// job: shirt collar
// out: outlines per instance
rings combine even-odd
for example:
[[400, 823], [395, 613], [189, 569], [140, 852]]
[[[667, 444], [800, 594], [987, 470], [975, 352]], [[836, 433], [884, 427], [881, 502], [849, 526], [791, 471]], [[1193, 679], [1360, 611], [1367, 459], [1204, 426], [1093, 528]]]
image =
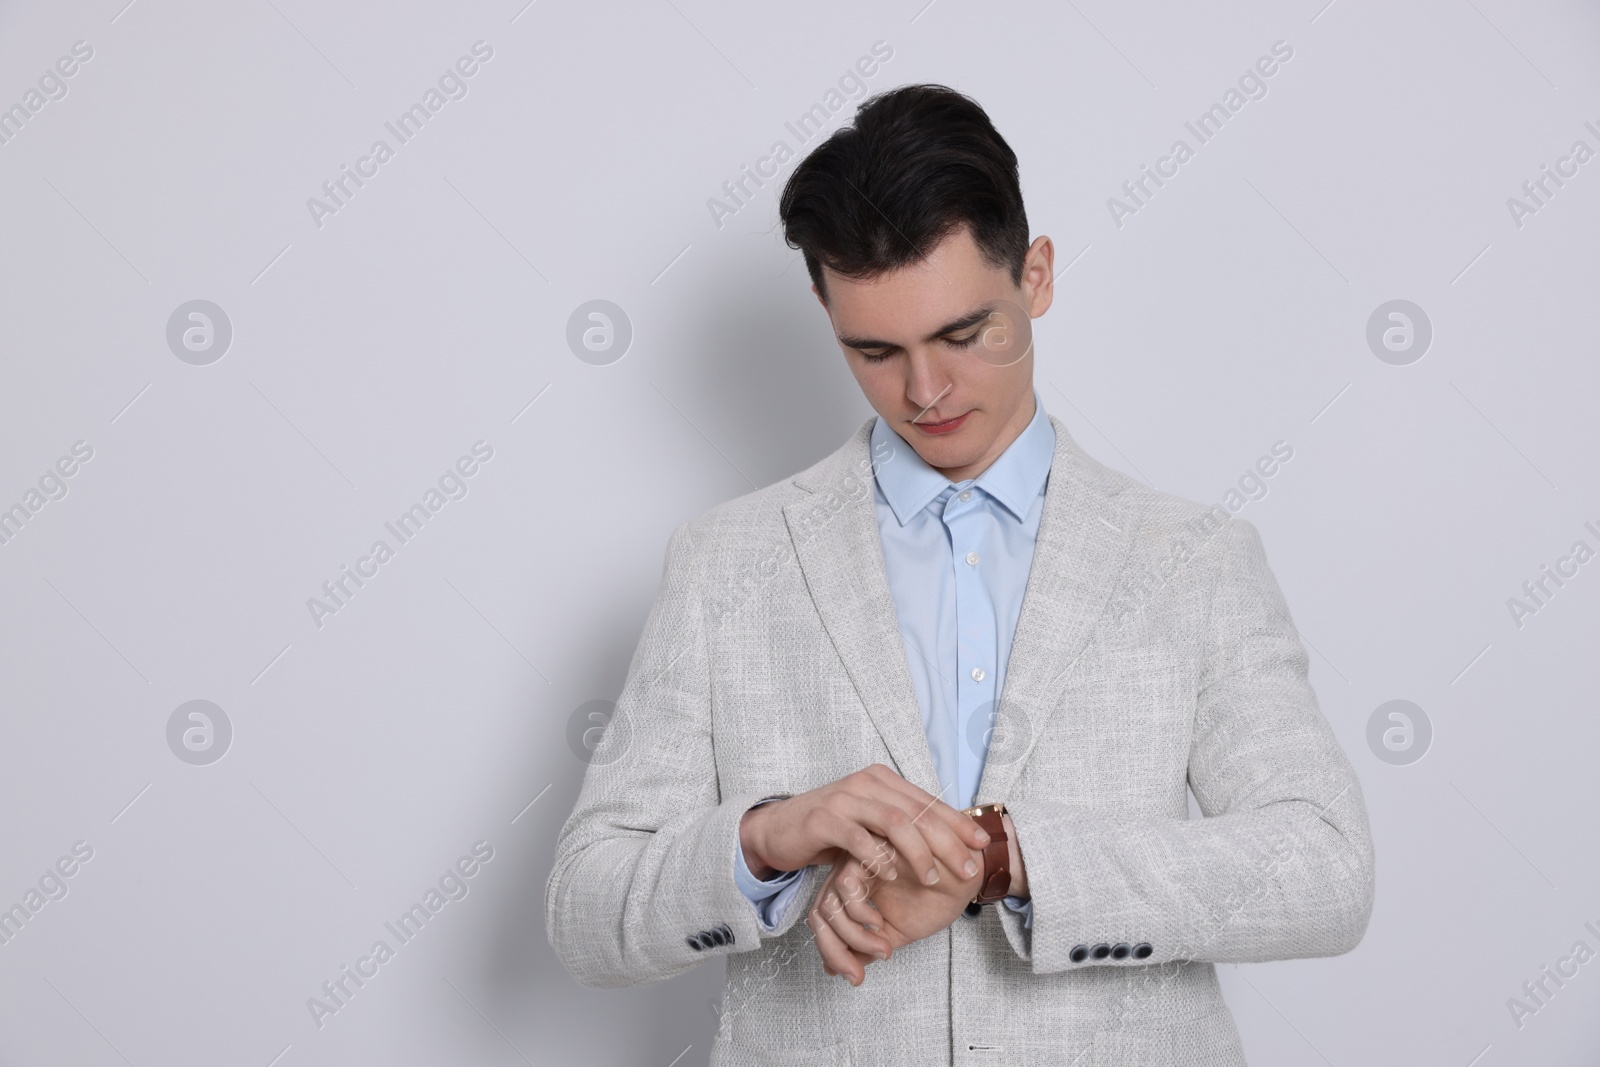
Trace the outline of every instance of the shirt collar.
[[992, 464], [975, 478], [953, 484], [944, 474], [929, 466], [896, 430], [892, 429], [880, 416], [875, 420], [871, 435], [871, 454], [880, 455], [884, 446], [891, 446], [893, 459], [877, 466], [875, 473], [878, 486], [902, 526], [952, 485], [963, 487], [974, 484], [1004, 505], [1019, 522], [1025, 520], [1048, 475], [1055, 450], [1055, 434], [1036, 387], [1033, 392], [1036, 410], [1029, 424]]

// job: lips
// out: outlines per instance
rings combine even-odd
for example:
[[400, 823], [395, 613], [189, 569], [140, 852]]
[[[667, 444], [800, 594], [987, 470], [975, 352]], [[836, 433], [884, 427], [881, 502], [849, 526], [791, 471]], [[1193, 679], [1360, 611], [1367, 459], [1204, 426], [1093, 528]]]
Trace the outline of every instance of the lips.
[[922, 432], [930, 434], [943, 434], [952, 432], [961, 426], [971, 412], [967, 412], [955, 418], [941, 422], [913, 422]]

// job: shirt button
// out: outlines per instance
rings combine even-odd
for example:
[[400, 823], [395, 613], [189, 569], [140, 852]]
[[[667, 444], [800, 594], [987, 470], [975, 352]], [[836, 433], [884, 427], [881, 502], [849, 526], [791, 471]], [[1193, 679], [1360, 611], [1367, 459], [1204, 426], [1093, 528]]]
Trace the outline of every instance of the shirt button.
[[968, 501], [972, 495], [972, 491], [969, 489], [962, 491], [959, 495], [959, 499], [963, 502]]
[[984, 670], [980, 667], [974, 667], [971, 672], [971, 676], [974, 681], [982, 681], [985, 676]]
[[965, 560], [970, 565], [976, 566], [979, 561], [979, 554], [976, 552], [970, 552], [966, 554]]

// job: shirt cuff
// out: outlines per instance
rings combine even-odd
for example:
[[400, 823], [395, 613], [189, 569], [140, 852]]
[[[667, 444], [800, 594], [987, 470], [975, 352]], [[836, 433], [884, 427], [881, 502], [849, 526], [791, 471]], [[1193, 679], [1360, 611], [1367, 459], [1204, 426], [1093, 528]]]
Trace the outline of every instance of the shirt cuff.
[[1031, 898], [1025, 900], [1009, 895], [1003, 898], [1003, 903], [1013, 911], [1024, 914], [1023, 928], [1031, 930], [1032, 914], [1032, 902]]
[[757, 879], [749, 869], [740, 841], [735, 840], [735, 881], [742, 894], [750, 901], [756, 912], [758, 920], [767, 931], [775, 930], [793, 898], [804, 869], [778, 873], [768, 880]]
[[773, 878], [766, 880], [757, 879], [750, 870], [740, 845], [736, 841], [735, 852], [735, 881], [740, 889], [753, 903], [757, 903], [774, 895], [798, 879], [803, 872], [799, 870], [786, 872], [778, 872]]

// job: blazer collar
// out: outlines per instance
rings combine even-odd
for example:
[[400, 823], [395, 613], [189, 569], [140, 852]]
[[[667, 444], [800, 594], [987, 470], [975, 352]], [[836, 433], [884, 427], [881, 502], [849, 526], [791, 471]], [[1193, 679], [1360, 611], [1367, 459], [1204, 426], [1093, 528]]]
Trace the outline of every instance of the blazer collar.
[[[1133, 532], [1145, 505], [1127, 500], [1128, 481], [1084, 453], [1058, 418], [1046, 415], [1055, 437], [1038, 534], [988, 754], [974, 803], [1003, 802], [1060, 701], [1070, 672], [1093, 635], [1130, 554]], [[897, 435], [875, 448], [871, 439], [876, 416], [863, 422], [846, 445], [790, 480], [809, 495], [782, 508], [796, 555], [821, 621], [900, 775], [935, 796], [941, 789], [929, 751], [888, 584], [874, 505], [874, 469], [916, 455]]]

